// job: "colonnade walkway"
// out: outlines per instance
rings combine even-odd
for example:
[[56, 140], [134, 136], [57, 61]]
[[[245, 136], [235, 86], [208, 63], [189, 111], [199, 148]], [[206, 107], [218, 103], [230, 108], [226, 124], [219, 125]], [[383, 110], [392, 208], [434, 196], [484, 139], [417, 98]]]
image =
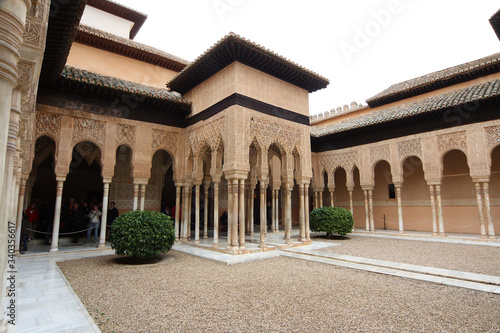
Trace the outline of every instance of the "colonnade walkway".
[[[48, 253], [48, 246], [31, 246], [28, 253], [16, 256], [17, 283], [16, 327], [9, 327], [9, 332], [101, 332], [57, 266], [55, 262], [90, 257], [111, 255], [115, 253], [109, 246], [105, 249], [98, 249], [94, 243], [84, 245], [62, 245], [57, 253]], [[343, 255], [321, 251], [325, 248], [335, 246], [335, 242], [325, 242], [313, 240], [318, 234], [312, 233], [313, 243], [308, 245], [280, 248], [284, 243], [284, 232], [268, 233], [267, 242], [270, 249], [275, 246], [275, 250], [254, 252], [241, 255], [235, 255], [206, 249], [202, 241], [198, 246], [188, 243], [176, 243], [172, 249], [200, 257], [225, 263], [229, 265], [283, 256], [372, 272], [488, 292], [500, 294], [500, 277], [414, 265]], [[500, 240], [484, 241], [478, 235], [449, 235], [445, 237], [437, 237], [415, 232], [409, 232], [400, 236], [397, 231], [383, 230], [375, 232], [367, 232], [363, 230], [355, 230], [351, 236], [356, 237], [377, 237], [476, 245], [500, 247]], [[258, 232], [254, 237], [247, 236], [247, 244], [258, 243]], [[292, 238], [297, 239], [299, 231], [293, 229]], [[226, 244], [225, 239], [221, 238], [221, 246]]]

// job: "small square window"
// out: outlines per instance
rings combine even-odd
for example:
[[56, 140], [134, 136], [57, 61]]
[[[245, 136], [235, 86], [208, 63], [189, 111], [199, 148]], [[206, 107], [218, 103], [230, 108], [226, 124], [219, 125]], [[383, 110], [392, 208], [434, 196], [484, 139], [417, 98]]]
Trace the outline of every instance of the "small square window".
[[395, 199], [395, 188], [394, 184], [388, 184], [388, 187], [389, 199]]

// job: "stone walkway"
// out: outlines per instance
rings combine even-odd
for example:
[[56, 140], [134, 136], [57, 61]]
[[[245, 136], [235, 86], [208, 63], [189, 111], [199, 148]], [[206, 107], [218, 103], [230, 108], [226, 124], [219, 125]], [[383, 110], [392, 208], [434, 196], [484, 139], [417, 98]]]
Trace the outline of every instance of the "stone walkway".
[[[55, 263], [59, 261], [115, 254], [111, 249], [101, 250], [88, 246], [68, 246], [60, 246], [60, 253], [48, 254], [42, 246], [32, 246], [28, 255], [18, 256], [16, 260], [17, 270], [17, 311], [16, 327], [10, 326], [8, 332], [101, 332]], [[500, 294], [500, 277], [405, 264], [322, 252], [322, 248], [335, 246], [334, 243], [315, 241], [313, 244], [285, 249], [252, 253], [237, 256], [182, 244], [176, 244], [172, 249], [196, 256], [225, 263], [229, 265], [283, 256], [304, 260], [309, 260], [344, 267], [459, 287]], [[458, 235], [438, 238], [416, 233], [408, 233], [402, 236], [389, 232], [367, 233], [358, 229], [352, 236], [366, 236], [464, 244], [470, 244], [500, 247], [500, 241], [483, 242], [478, 237]], [[268, 234], [268, 244], [283, 244], [283, 232]], [[227, 242], [221, 241], [221, 246], [225, 246]], [[297, 231], [292, 236], [297, 237]]]

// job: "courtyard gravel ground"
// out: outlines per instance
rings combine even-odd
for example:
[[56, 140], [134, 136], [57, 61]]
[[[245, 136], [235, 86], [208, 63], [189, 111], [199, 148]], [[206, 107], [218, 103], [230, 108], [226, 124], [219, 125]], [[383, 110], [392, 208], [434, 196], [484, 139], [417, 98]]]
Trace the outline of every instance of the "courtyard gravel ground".
[[323, 249], [320, 251], [366, 258], [383, 260], [417, 265], [476, 273], [489, 275], [500, 276], [500, 247], [445, 243], [424, 241], [413, 241], [401, 239], [381, 238], [361, 236], [333, 237], [329, 239], [322, 235], [317, 234], [311, 236], [313, 240], [335, 243], [339, 245]]
[[[285, 257], [229, 266], [172, 250], [155, 263], [140, 266], [127, 263], [126, 259], [112, 256], [68, 261], [57, 263], [93, 318], [103, 332], [352, 332], [402, 332], [406, 331], [419, 332], [500, 332], [500, 295], [377, 274]], [[399, 251], [387, 248], [388, 253]], [[476, 260], [470, 257], [463, 260]], [[372, 240], [364, 237], [360, 240]]]

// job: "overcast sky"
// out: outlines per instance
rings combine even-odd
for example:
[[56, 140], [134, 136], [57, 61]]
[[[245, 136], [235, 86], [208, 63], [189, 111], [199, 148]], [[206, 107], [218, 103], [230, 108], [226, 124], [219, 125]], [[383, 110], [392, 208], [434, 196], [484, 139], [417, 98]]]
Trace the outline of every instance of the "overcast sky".
[[500, 8], [499, 0], [301, 0], [114, 0], [118, 2], [147, 14], [148, 18], [135, 40], [155, 47], [190, 61], [194, 59], [228, 33], [233, 31], [329, 79], [331, 84], [327, 88], [310, 94], [310, 114], [317, 114], [355, 101], [362, 102], [393, 84], [432, 72], [486, 56], [500, 51], [500, 43], [487, 20]]

